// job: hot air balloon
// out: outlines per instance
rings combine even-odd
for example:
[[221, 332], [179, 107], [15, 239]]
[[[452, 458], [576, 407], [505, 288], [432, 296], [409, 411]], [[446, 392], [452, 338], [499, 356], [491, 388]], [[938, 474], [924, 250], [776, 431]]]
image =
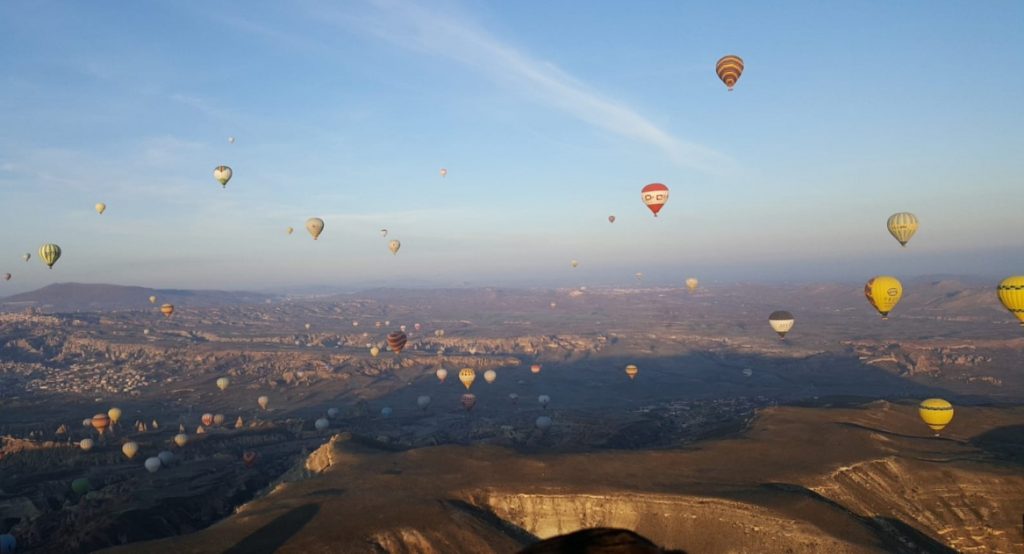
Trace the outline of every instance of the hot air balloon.
[[51, 243], [48, 243], [41, 246], [38, 253], [42, 261], [51, 269], [61, 256], [61, 250], [59, 246]]
[[420, 331], [422, 327], [420, 323], [415, 323], [414, 326], [414, 330], [419, 331]]
[[538, 402], [541, 404], [542, 408], [546, 408], [547, 406], [550, 402], [550, 397], [547, 395], [540, 395], [538, 398]]
[[8, 533], [0, 535], [0, 554], [15, 554], [17, 546], [17, 541], [13, 535]]
[[468, 391], [470, 389], [476, 377], [476, 374], [474, 370], [470, 368], [464, 368], [460, 370], [458, 377], [460, 381], [465, 387]]
[[123, 454], [129, 459], [131, 459], [135, 456], [139, 449], [139, 447], [137, 443], [133, 441], [130, 441], [123, 444], [122, 449]]
[[694, 292], [697, 288], [699, 283], [698, 279], [692, 277], [686, 279], [685, 284], [690, 293]]
[[148, 457], [144, 462], [144, 468], [151, 473], [155, 473], [161, 468], [162, 464], [161, 460], [157, 457]]
[[460, 402], [464, 409], [468, 412], [472, 410], [476, 403], [476, 396], [470, 393], [466, 393], [461, 396]]
[[753, 373], [752, 369], [750, 368], [745, 368], [741, 371], [745, 377], [751, 377]]
[[396, 355], [400, 353], [407, 343], [407, 337], [405, 333], [400, 331], [388, 333], [386, 338], [388, 345]]
[[236, 429], [240, 429], [244, 428], [244, 422], [242, 417], [238, 416], [235, 422], [234, 427]]
[[358, 327], [359, 323], [357, 320], [353, 320], [352, 323], [353, 327]]
[[157, 457], [158, 459], [164, 467], [170, 467], [173, 463], [175, 458], [173, 453], [165, 450], [160, 452]]
[[266, 395], [258, 397], [257, 402], [259, 406], [262, 410], [266, 410], [269, 403], [269, 399]]
[[381, 229], [380, 230], [380, 234], [382, 238], [386, 238], [386, 237], [388, 233], [388, 229], [384, 228], [383, 228]]
[[485, 371], [484, 376], [485, 382], [489, 384], [493, 383], [496, 379], [497, 375], [495, 371], [490, 369]]
[[904, 247], [918, 229], [918, 220], [914, 214], [907, 212], [900, 212], [894, 214], [887, 219], [887, 227], [891, 235]]
[[95, 206], [95, 211], [99, 214], [103, 214], [106, 208], [106, 204], [101, 202], [102, 203], [97, 203]]
[[541, 372], [542, 366], [541, 364], [537, 363], [533, 364], [532, 364], [530, 369], [533, 374], [538, 374]]
[[951, 422], [954, 416], [954, 408], [949, 402], [943, 399], [935, 398], [930, 398], [921, 402], [919, 406], [919, 415], [923, 422], [929, 426], [935, 432], [936, 436]]
[[327, 411], [328, 418], [333, 419], [337, 417], [340, 411], [336, 408], [329, 408]]
[[311, 329], [311, 325], [310, 323], [307, 323], [303, 325], [306, 330], [310, 330]]
[[1013, 276], [1005, 279], [1000, 283], [997, 289], [998, 298], [1005, 308], [1018, 318], [1022, 327], [1024, 327], [1024, 276]]
[[608, 217], [608, 221], [611, 223], [614, 223], [616, 219], [617, 218], [613, 215], [609, 215]]
[[30, 253], [25, 253], [23, 256], [23, 260], [26, 262], [30, 261], [31, 255]]
[[324, 222], [321, 218], [311, 217], [306, 221], [305, 226], [307, 230], [314, 240], [317, 240], [324, 228]]
[[5, 273], [3, 276], [3, 277], [5, 281], [9, 281], [12, 277], [13, 276], [9, 273]]
[[641, 196], [644, 203], [657, 218], [659, 212], [667, 201], [669, 196], [669, 190], [666, 185], [659, 183], [653, 183], [643, 187]]
[[557, 304], [557, 303], [553, 301], [549, 303], [549, 307], [553, 309], [556, 308]]
[[380, 351], [379, 347], [375, 346], [372, 346], [369, 350], [370, 353], [372, 357], [376, 357], [379, 355]]
[[152, 295], [148, 297], [148, 301], [152, 304], [155, 304], [157, 300], [157, 297], [154, 295]]
[[386, 406], [381, 409], [381, 415], [386, 418], [391, 416], [393, 412], [392, 408], [387, 406]]
[[404, 333], [406, 330], [406, 324], [405, 326], [404, 324], [399, 326], [400, 331]]
[[571, 262], [571, 266], [572, 268], [576, 268], [578, 265], [578, 261], [576, 260], [572, 260]]
[[637, 280], [638, 281], [642, 281], [644, 276], [645, 275], [641, 272], [637, 272], [636, 274], [635, 272], [635, 277]]
[[223, 391], [229, 386], [230, 380], [226, 377], [221, 377], [216, 380], [216, 384], [217, 388]]
[[518, 399], [519, 397], [517, 393], [510, 393], [509, 396], [510, 401], [514, 404], [518, 404]]
[[169, 304], [163, 304], [160, 309], [161, 313], [168, 318], [173, 314], [175, 309], [173, 305]]
[[91, 419], [93, 418], [84, 418], [82, 421], [83, 427], [88, 428], [92, 427], [91, 426]]
[[243, 452], [242, 459], [243, 463], [246, 468], [250, 468], [254, 465], [258, 458], [257, 452], [250, 450]]
[[219, 426], [223, 425], [226, 419], [225, 415], [219, 413], [214, 415], [213, 422], [215, 426]]
[[112, 424], [114, 425], [118, 424], [122, 414], [122, 410], [116, 407], [113, 407], [108, 410], [107, 414]]
[[552, 419], [548, 416], [539, 416], [535, 421], [535, 425], [539, 430], [544, 431], [550, 427], [552, 423]]
[[72, 491], [79, 495], [84, 495], [91, 490], [91, 484], [87, 478], [79, 478], [72, 481], [71, 486]]
[[865, 286], [864, 292], [867, 299], [879, 312], [884, 320], [888, 320], [888, 314], [898, 303], [902, 295], [902, 286], [899, 280], [894, 277], [888, 276], [876, 276], [868, 281]]
[[631, 381], [635, 378], [638, 373], [638, 368], [635, 364], [630, 364], [625, 367], [625, 372]]
[[79, 445], [82, 450], [88, 452], [94, 447], [94, 443], [93, 439], [89, 438], [85, 438], [79, 442]]
[[445, 168], [441, 168], [439, 171], [439, 173], [442, 178], [446, 177], [448, 170]]
[[233, 172], [231, 168], [227, 166], [222, 165], [215, 168], [213, 172], [214, 177], [225, 189], [227, 183], [232, 178]]
[[719, 59], [716, 64], [716, 72], [718, 76], [727, 87], [729, 91], [732, 91], [735, 84], [742, 74], [744, 67], [743, 61], [740, 57], [733, 55], [726, 55]]
[[389, 249], [393, 254], [393, 255], [397, 255], [398, 250], [402, 247], [400, 241], [396, 240], [391, 240], [388, 247]]
[[289, 226], [286, 231], [288, 235], [289, 235], [293, 234], [294, 230], [294, 228], [290, 226]]
[[175, 435], [173, 439], [174, 443], [179, 447], [184, 447], [187, 443], [188, 439], [186, 434], [182, 433], [178, 433], [180, 434]]
[[317, 431], [321, 431], [325, 430], [329, 427], [329, 423], [328, 419], [324, 418], [320, 418], [315, 421], [315, 428]]
[[436, 370], [435, 374], [441, 383], [445, 383], [444, 382], [448, 374], [447, 370], [443, 368], [440, 368]]
[[773, 311], [769, 317], [769, 323], [772, 329], [783, 339], [787, 333], [791, 330], [795, 322], [793, 315], [787, 311]]
[[235, 137], [233, 136], [229, 136], [228, 139], [229, 144], [234, 144], [235, 140]]
[[94, 415], [91, 420], [91, 424], [93, 428], [99, 432], [101, 436], [103, 435], [110, 424], [110, 419], [108, 415], [103, 413]]
[[201, 421], [203, 425], [208, 427], [213, 425], [214, 417], [213, 413], [204, 413], [201, 417]]
[[431, 401], [431, 397], [426, 395], [422, 395], [417, 398], [417, 403], [418, 407], [424, 410], [428, 407]]

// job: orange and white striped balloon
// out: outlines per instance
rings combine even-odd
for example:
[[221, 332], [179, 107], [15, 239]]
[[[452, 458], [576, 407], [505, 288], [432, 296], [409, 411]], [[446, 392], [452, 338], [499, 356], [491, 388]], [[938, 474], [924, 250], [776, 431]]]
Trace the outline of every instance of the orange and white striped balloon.
[[719, 59], [716, 64], [716, 72], [718, 76], [727, 87], [731, 92], [742, 73], [744, 68], [743, 60], [739, 57], [734, 55], [726, 55]]

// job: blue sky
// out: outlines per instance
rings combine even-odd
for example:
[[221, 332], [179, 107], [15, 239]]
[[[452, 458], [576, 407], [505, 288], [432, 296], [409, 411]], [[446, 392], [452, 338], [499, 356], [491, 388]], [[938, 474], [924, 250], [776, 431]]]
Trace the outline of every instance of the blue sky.
[[[960, 273], [999, 277], [1023, 272], [1024, 125], [1024, 4], [1017, 2], [780, 2], [776, 3], [614, 2], [130, 2], [39, 2], [0, 3], [0, 271], [15, 274], [0, 295], [63, 281], [108, 282], [160, 287], [259, 289], [319, 285], [573, 285], [629, 282], [638, 270], [653, 284], [679, 284], [689, 274], [711, 281], [862, 281], [876, 274]], [[923, 226], [907, 249], [901, 249], [883, 227], [888, 214], [906, 210], [918, 214]], [[714, 75], [714, 61], [728, 52], [744, 57], [747, 69], [731, 94]], [[640, 202], [639, 189], [652, 181], [669, 185], [672, 198], [656, 220]], [[61, 245], [65, 254], [52, 271], [19, 257], [48, 241]], [[301, 227], [311, 215], [326, 220], [324, 235], [314, 243]], [[212, 168], [225, 163], [236, 172], [225, 191], [212, 179]], [[384, 227], [404, 245], [394, 257], [377, 231]], [[109, 205], [103, 216], [92, 211], [99, 200]]]

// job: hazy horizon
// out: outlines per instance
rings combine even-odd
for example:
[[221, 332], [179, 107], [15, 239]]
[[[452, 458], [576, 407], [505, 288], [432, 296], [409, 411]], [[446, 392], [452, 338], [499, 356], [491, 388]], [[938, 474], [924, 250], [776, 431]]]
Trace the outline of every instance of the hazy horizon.
[[[998, 278], [1020, 273], [1024, 250], [1017, 207], [1022, 203], [1024, 76], [1012, 70], [994, 76], [984, 60], [999, 52], [999, 67], [1016, 68], [1024, 61], [1023, 5], [1013, 2], [838, 6], [801, 3], [721, 9], [680, 4], [592, 5], [586, 11], [540, 3], [444, 2], [427, 7], [400, 1], [347, 3], [212, 5], [156, 3], [139, 6], [16, 3], [0, 6], [0, 56], [6, 68], [0, 89], [0, 220], [0, 271], [15, 275], [0, 287], [0, 297], [66, 281], [143, 283], [155, 287], [261, 290], [327, 285], [353, 287], [407, 283], [566, 286], [627, 282], [639, 271], [652, 283], [677, 283], [689, 275], [712, 281], [863, 281], [877, 274], [977, 273]], [[921, 229], [905, 250], [884, 229], [887, 216], [907, 209], [920, 217]], [[744, 56], [747, 69], [731, 94], [714, 75], [714, 60], [727, 52]], [[654, 218], [639, 200], [640, 187], [662, 181], [673, 191], [660, 217]], [[38, 261], [37, 249], [46, 241], [60, 244], [64, 255], [51, 272]], [[323, 236], [313, 242], [302, 224], [313, 215], [327, 221]], [[212, 169], [224, 163], [235, 170], [225, 191], [212, 179]], [[386, 250], [391, 237], [403, 241], [397, 257]], [[92, 210], [97, 201], [109, 206], [101, 217]]]

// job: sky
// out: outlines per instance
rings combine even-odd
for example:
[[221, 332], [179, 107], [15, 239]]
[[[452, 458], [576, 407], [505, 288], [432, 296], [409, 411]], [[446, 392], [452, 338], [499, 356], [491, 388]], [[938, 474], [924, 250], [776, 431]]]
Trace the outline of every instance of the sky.
[[[679, 285], [691, 274], [706, 282], [862, 282], [875, 275], [964, 274], [997, 278], [1024, 273], [1024, 32], [1024, 2], [737, 2], [355, 1], [249, 1], [57, 2], [41, 0], [0, 2], [0, 273], [12, 273], [0, 296], [68, 281], [182, 288], [281, 290], [309, 287], [432, 286], [569, 286], [631, 283], [638, 271], [650, 285]], [[886, 218], [898, 210], [916, 213], [922, 226], [905, 250], [885, 231]], [[714, 75], [715, 60], [728, 53], [742, 56], [746, 67], [733, 93]], [[657, 219], [641, 203], [640, 188], [653, 181], [669, 185], [671, 197]], [[48, 241], [62, 246], [63, 258], [49, 271], [36, 251]], [[323, 217], [326, 229], [316, 242], [303, 229], [307, 217]], [[218, 164], [235, 170], [225, 189], [211, 175]], [[386, 247], [393, 237], [403, 244], [396, 257]]]

